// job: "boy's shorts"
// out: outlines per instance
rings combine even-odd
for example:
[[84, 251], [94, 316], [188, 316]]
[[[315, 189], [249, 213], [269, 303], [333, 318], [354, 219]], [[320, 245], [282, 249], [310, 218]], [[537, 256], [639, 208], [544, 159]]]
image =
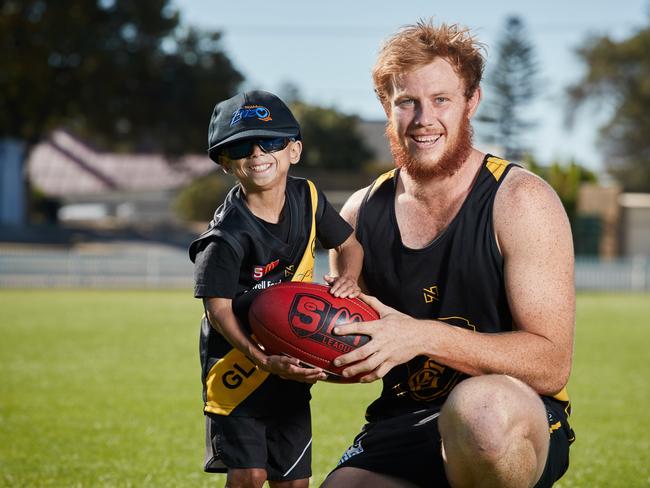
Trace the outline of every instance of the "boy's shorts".
[[[354, 467], [388, 475], [407, 480], [419, 487], [450, 487], [445, 475], [441, 451], [441, 440], [438, 428], [439, 411], [431, 410], [423, 410], [366, 424], [359, 435], [355, 438], [354, 443], [343, 455], [336, 468], [347, 467]], [[549, 487], [564, 474], [568, 467], [569, 446], [573, 439], [573, 433], [566, 420], [562, 405], [550, 399], [542, 397], [546, 409], [551, 432], [549, 452], [544, 471], [535, 488]]]
[[226, 472], [230, 469], [263, 468], [267, 470], [267, 478], [272, 481], [285, 481], [309, 478], [311, 474], [311, 445], [312, 439], [310, 410], [308, 406], [281, 416], [263, 417], [258, 418], [234, 416], [224, 416], [206, 413], [206, 455], [204, 468], [206, 472]]

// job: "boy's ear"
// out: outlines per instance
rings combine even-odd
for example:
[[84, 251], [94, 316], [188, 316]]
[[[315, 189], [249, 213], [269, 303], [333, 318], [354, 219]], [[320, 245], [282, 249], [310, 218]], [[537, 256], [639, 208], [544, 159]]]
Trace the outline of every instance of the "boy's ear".
[[226, 157], [222, 155], [219, 155], [218, 158], [219, 165], [220, 165], [223, 172], [228, 174], [231, 173], [230, 160]]
[[292, 164], [296, 164], [299, 162], [302, 150], [302, 141], [298, 140], [291, 143], [290, 144], [290, 163]]

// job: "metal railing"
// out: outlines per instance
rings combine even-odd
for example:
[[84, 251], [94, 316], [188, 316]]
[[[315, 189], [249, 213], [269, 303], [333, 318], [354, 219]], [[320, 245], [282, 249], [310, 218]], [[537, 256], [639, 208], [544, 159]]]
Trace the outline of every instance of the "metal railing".
[[[193, 289], [193, 266], [183, 250], [142, 250], [93, 253], [61, 250], [35, 250], [26, 248], [21, 250], [0, 250], [0, 288], [70, 287], [75, 288], [177, 288]], [[578, 290], [629, 291], [650, 291], [650, 259], [646, 255], [632, 258], [622, 258], [604, 261], [596, 258], [580, 257], [576, 258], [576, 286]], [[327, 258], [325, 252], [318, 252], [316, 262], [315, 280], [320, 282], [327, 269]]]

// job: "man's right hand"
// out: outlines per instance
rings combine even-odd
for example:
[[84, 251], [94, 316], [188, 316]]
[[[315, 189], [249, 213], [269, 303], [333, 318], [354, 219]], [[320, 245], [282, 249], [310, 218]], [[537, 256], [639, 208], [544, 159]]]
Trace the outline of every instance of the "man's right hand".
[[360, 334], [370, 336], [371, 340], [359, 348], [340, 356], [333, 361], [336, 366], [349, 366], [343, 370], [343, 377], [350, 377], [366, 373], [359, 381], [363, 383], [375, 381], [386, 375], [394, 366], [405, 363], [414, 357], [423, 353], [423, 340], [431, 328], [426, 326], [423, 321], [415, 319], [384, 304], [376, 298], [362, 293], [359, 297], [380, 314], [380, 319], [369, 322], [355, 322], [336, 326], [334, 331], [337, 335]]

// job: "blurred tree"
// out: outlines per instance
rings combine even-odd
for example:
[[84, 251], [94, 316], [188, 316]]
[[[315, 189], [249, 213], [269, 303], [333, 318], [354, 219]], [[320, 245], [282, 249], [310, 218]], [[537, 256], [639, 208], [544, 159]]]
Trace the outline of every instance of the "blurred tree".
[[3, 53], [0, 64], [0, 137], [22, 140], [29, 146], [40, 140], [51, 128], [65, 126], [110, 149], [139, 150], [161, 150], [172, 154], [203, 150], [206, 146], [206, 127], [214, 103], [231, 95], [242, 79], [220, 48], [220, 33], [200, 31], [180, 26], [178, 12], [165, 0], [143, 0], [135, 2], [124, 0], [6, 0], [0, 4], [0, 47]]
[[487, 125], [490, 136], [486, 137], [488, 142], [502, 146], [507, 159], [521, 159], [526, 152], [520, 135], [535, 124], [526, 115], [525, 111], [539, 91], [537, 78], [538, 66], [533, 46], [527, 38], [525, 25], [522, 19], [516, 16], [511, 16], [506, 19], [501, 38], [497, 47], [497, 59], [486, 78], [488, 89], [484, 91], [485, 102], [477, 121]]
[[60, 199], [47, 196], [37, 189], [31, 189], [30, 204], [28, 211], [29, 217], [31, 222], [38, 223], [55, 224], [58, 219], [57, 215], [61, 205]]
[[196, 180], [178, 193], [174, 201], [174, 208], [177, 214], [183, 219], [198, 222], [209, 222], [218, 206], [222, 203], [228, 191], [236, 182], [233, 177], [228, 177], [215, 165], [215, 171]]
[[368, 147], [358, 129], [359, 117], [341, 113], [332, 108], [326, 108], [310, 105], [303, 102], [294, 101], [290, 106], [300, 124], [304, 143], [301, 165], [305, 167], [351, 171], [360, 171], [374, 156], [372, 149]]
[[589, 101], [595, 101], [602, 108], [608, 109], [612, 114], [608, 122], [600, 128], [600, 146], [605, 155], [604, 161], [608, 170], [623, 186], [626, 191], [650, 191], [650, 24], [626, 39], [617, 42], [606, 36], [588, 39], [577, 51], [578, 56], [587, 65], [587, 71], [582, 79], [567, 90], [571, 103], [569, 107], [568, 120], [572, 124], [575, 110]]
[[523, 162], [529, 170], [546, 180], [558, 195], [573, 227], [576, 221], [576, 210], [578, 194], [581, 184], [588, 182], [596, 182], [597, 178], [596, 174], [590, 170], [572, 160], [565, 164], [556, 160], [550, 166], [544, 166], [540, 164], [532, 157], [527, 157]]
[[290, 81], [285, 81], [278, 87], [278, 95], [285, 103], [290, 105], [300, 101], [302, 99], [302, 95], [299, 87], [294, 83]]

